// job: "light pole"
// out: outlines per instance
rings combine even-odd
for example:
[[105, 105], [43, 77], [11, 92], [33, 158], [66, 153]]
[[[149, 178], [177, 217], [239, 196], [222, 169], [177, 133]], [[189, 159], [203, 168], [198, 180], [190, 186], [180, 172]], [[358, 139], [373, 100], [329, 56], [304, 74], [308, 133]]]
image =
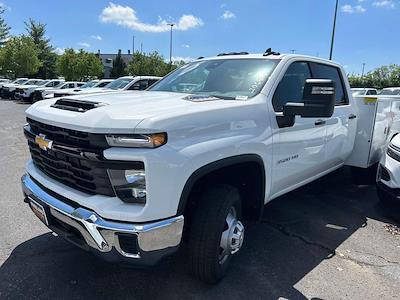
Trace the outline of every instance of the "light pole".
[[361, 76], [363, 79], [364, 75], [365, 67], [366, 63], [361, 64], [363, 65], [362, 70], [362, 76]]
[[336, 0], [335, 10], [334, 17], [333, 27], [331, 41], [330, 54], [329, 59], [332, 60], [333, 52], [334, 41], [335, 37], [336, 23], [338, 7], [338, 0]]
[[169, 23], [166, 25], [170, 26], [170, 63], [172, 66], [172, 32], [173, 26], [176, 24], [172, 23]]

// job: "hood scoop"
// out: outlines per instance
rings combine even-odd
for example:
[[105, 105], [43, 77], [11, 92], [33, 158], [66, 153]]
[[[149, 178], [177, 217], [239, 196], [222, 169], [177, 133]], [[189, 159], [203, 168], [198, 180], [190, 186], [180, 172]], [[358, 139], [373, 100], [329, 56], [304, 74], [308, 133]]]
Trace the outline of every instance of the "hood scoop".
[[219, 99], [213, 96], [207, 95], [189, 95], [182, 98], [185, 100], [195, 102], [199, 102], [212, 101], [219, 100]]
[[59, 109], [72, 111], [81, 112], [83, 113], [89, 110], [99, 107], [107, 105], [106, 103], [98, 102], [86, 101], [71, 99], [58, 99], [51, 107]]

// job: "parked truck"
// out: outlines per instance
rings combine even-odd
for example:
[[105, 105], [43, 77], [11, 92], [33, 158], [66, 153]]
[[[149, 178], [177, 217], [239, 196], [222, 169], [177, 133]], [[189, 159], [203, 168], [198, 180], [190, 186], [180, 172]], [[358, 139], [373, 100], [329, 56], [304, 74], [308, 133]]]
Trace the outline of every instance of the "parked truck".
[[[85, 250], [89, 250], [107, 260], [150, 266], [181, 247], [193, 275], [205, 282], [215, 283], [227, 273], [232, 259], [245, 243], [245, 224], [259, 220], [266, 203], [331, 172], [347, 164], [359, 168], [371, 168], [379, 159], [360, 155], [352, 150], [370, 152], [372, 140], [362, 150], [355, 143], [357, 135], [366, 133], [373, 136], [374, 125], [362, 127], [364, 123], [358, 123], [360, 106], [377, 106], [378, 98], [353, 98], [344, 69], [337, 63], [319, 58], [297, 55], [283, 55], [269, 50], [262, 54], [229, 53], [210, 58], [201, 58], [176, 70], [152, 86], [149, 90], [135, 93], [124, 92], [64, 97], [35, 103], [27, 111], [27, 123], [24, 128], [32, 158], [27, 164], [26, 173], [22, 178], [24, 198], [34, 212], [52, 231]], [[378, 127], [387, 140], [393, 132], [388, 128]], [[393, 119], [393, 114], [379, 116], [385, 120]], [[375, 118], [376, 110], [371, 110], [371, 117]]]

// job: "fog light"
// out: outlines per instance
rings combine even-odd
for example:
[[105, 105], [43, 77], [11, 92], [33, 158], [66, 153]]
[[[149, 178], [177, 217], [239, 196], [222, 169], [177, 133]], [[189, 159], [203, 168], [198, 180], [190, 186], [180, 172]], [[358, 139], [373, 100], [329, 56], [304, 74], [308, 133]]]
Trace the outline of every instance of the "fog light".
[[146, 202], [147, 191], [146, 190], [145, 172], [142, 168], [142, 170], [108, 170], [112, 184], [117, 195], [122, 201], [132, 203], [145, 204]]

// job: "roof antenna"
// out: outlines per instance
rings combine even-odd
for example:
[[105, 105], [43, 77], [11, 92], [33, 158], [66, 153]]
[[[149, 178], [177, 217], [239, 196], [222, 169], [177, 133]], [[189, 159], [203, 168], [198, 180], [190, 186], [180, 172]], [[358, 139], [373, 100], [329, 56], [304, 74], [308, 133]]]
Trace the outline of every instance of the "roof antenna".
[[272, 51], [272, 48], [268, 48], [264, 53], [263, 56], [276, 55], [281, 55], [279, 54], [281, 53], [277, 52]]

